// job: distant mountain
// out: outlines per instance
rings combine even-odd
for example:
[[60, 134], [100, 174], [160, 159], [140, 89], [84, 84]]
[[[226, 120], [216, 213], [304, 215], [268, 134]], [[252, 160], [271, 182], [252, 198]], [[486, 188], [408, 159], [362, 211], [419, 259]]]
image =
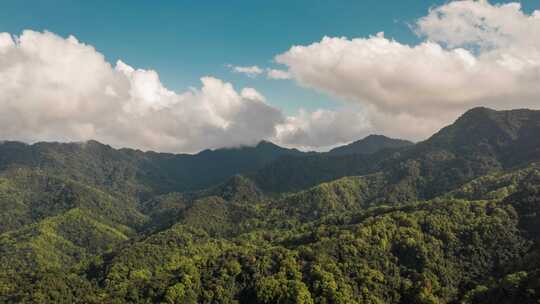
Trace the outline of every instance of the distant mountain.
[[49, 173], [63, 176], [78, 181], [133, 196], [147, 198], [153, 195], [162, 193], [199, 190], [224, 181], [234, 175], [256, 171], [272, 161], [284, 156], [302, 156], [307, 154], [295, 149], [286, 149], [269, 142], [263, 141], [253, 147], [228, 148], [203, 151], [197, 154], [178, 154], [147, 152], [129, 149], [116, 149], [96, 141], [90, 141], [83, 143], [38, 143], [31, 145], [18, 142], [6, 142], [0, 143], [0, 172], [13, 167], [24, 167], [43, 170]]
[[[494, 171], [517, 166], [540, 160], [540, 118], [540, 111], [528, 110], [497, 111], [485, 108], [474, 108], [464, 114], [452, 124], [442, 129], [427, 140], [411, 146], [393, 149], [384, 149], [372, 154], [358, 154], [340, 155], [322, 154], [303, 157], [282, 157], [268, 164], [252, 176], [260, 188], [268, 192], [282, 192], [297, 191], [346, 176], [370, 174], [383, 171], [395, 187], [415, 189], [406, 195], [409, 199], [420, 198], [431, 198], [460, 184], [474, 178]], [[398, 200], [405, 197], [397, 197]]]
[[504, 167], [517, 165], [521, 163], [540, 159], [540, 116], [540, 111], [536, 110], [522, 109], [503, 111], [498, 111], [483, 107], [479, 107], [469, 110], [464, 114], [453, 124], [444, 128], [425, 142], [419, 145], [419, 149], [438, 149], [443, 148], [452, 152], [464, 155], [468, 154], [473, 157], [493, 156]]
[[425, 141], [416, 144], [400, 143], [383, 137], [373, 136], [330, 153], [306, 153], [263, 142], [254, 147], [208, 150], [194, 155], [147, 152], [113, 148], [95, 141], [83, 143], [40, 143], [29, 145], [16, 142], [0, 142], [0, 278], [0, 303], [293, 303], [539, 303], [540, 294], [540, 111], [526, 110], [498, 111], [475, 107]]
[[361, 154], [372, 154], [384, 149], [400, 148], [414, 145], [415, 144], [407, 140], [395, 139], [391, 138], [381, 135], [370, 135], [362, 139], [347, 145], [338, 147], [333, 149], [328, 152], [328, 154], [333, 155]]

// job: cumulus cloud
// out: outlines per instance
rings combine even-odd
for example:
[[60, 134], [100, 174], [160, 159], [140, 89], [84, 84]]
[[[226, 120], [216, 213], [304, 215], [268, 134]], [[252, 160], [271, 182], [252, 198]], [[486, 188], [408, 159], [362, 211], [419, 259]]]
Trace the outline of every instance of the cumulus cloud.
[[292, 78], [291, 77], [291, 76], [287, 71], [275, 69], [267, 69], [267, 77], [270, 79], [283, 80]]
[[417, 33], [432, 40], [452, 47], [469, 46], [476, 46], [486, 49], [516, 47], [522, 48], [533, 47], [540, 48], [540, 11], [536, 11], [529, 15], [524, 14], [519, 3], [512, 3], [497, 5], [491, 5], [486, 1], [473, 2], [469, 1], [455, 1], [443, 6], [431, 9], [428, 15], [420, 19], [417, 23]]
[[125, 146], [164, 151], [191, 152], [207, 148], [252, 144], [263, 138], [274, 137], [276, 125], [282, 123], [285, 119], [281, 111], [267, 104], [264, 97], [253, 88], [244, 88], [238, 93], [231, 84], [212, 77], [203, 77], [201, 87], [178, 93], [163, 87], [156, 71], [136, 69], [121, 61], [112, 66], [92, 47], [78, 41], [73, 37], [63, 38], [48, 32], [25, 31], [18, 38], [6, 33], [0, 34], [0, 137], [4, 139], [15, 139], [31, 142], [43, 140], [73, 141], [95, 139], [118, 146]]
[[406, 45], [385, 37], [383, 32], [370, 37], [353, 39], [330, 37], [324, 37], [321, 41], [305, 46], [294, 46], [286, 52], [276, 57], [276, 61], [286, 66], [291, 77], [302, 85], [363, 105], [363, 110], [373, 129], [389, 135], [421, 140], [449, 122], [466, 109], [481, 105], [498, 108], [539, 107], [540, 96], [540, 10], [527, 15], [517, 3], [493, 5], [485, 1], [455, 1], [433, 9], [416, 23], [415, 31], [426, 40], [416, 45]]
[[0, 33], [0, 138], [32, 142], [44, 140], [77, 141], [96, 139], [113, 145], [172, 152], [194, 152], [202, 149], [253, 144], [262, 139], [269, 139], [284, 145], [309, 149], [318, 149], [352, 141], [372, 133], [415, 139], [425, 138], [470, 107], [482, 105], [498, 108], [539, 107], [540, 96], [540, 12], [524, 13], [519, 4], [492, 5], [485, 1], [456, 1], [431, 9], [426, 16], [415, 22], [414, 31], [425, 40], [417, 45], [408, 45], [386, 38], [382, 32], [371, 37], [351, 39], [330, 36], [308, 46], [295, 46], [275, 59], [287, 69], [263, 69], [257, 66], [246, 67], [229, 66], [233, 71], [253, 77], [263, 74], [272, 79], [293, 79], [304, 86], [328, 93], [348, 101], [334, 110], [299, 111], [297, 115], [287, 116], [279, 109], [268, 104], [265, 97], [253, 88], [236, 89], [228, 82], [212, 77], [201, 77], [201, 86], [178, 93], [163, 86], [156, 71], [135, 68], [121, 61], [113, 65], [91, 46], [80, 42], [74, 37], [63, 38], [52, 33], [27, 31], [16, 37], [8, 33]]
[[315, 148], [357, 138], [352, 130], [346, 130], [343, 121], [347, 115], [356, 116], [351, 112], [335, 113], [331, 111], [302, 112], [297, 116], [286, 117], [282, 111], [268, 104], [265, 97], [253, 88], [244, 88], [238, 91], [229, 83], [213, 77], [202, 77], [200, 88], [192, 88], [183, 92], [175, 92], [164, 87], [156, 71], [135, 68], [120, 60], [113, 66], [91, 46], [80, 42], [74, 37], [64, 38], [49, 32], [24, 31], [18, 38], [7, 33], [0, 33], [0, 139], [21, 140], [26, 142], [47, 141], [80, 141], [94, 139], [119, 147], [131, 147], [149, 150], [176, 152], [195, 152], [203, 149], [244, 145], [252, 145], [263, 139], [269, 139], [286, 146]]
[[254, 78], [258, 76], [264, 72], [260, 67], [256, 66], [236, 66], [228, 64], [226, 66], [232, 70], [233, 72], [238, 73], [244, 74], [249, 77]]
[[363, 113], [357, 106], [349, 105], [336, 110], [329, 110], [321, 109], [311, 112], [301, 109], [297, 115], [288, 117], [285, 122], [277, 126], [276, 142], [288, 146], [293, 146], [309, 150], [326, 150], [337, 145], [347, 143], [359, 139], [368, 135], [372, 130], [372, 126]]

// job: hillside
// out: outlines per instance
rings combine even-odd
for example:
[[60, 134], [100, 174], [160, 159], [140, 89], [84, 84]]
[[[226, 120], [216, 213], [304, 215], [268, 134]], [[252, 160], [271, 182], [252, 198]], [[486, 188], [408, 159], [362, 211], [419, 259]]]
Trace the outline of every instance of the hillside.
[[500, 111], [477, 107], [465, 113], [452, 124], [421, 143], [386, 148], [370, 153], [307, 153], [285, 149], [264, 141], [254, 147], [205, 151], [195, 155], [175, 155], [113, 148], [93, 141], [82, 144], [40, 143], [32, 145], [10, 142], [0, 143], [0, 261], [4, 266], [0, 273], [0, 303], [421, 303], [534, 303], [540, 300], [540, 250], [539, 188], [540, 184], [540, 111], [524, 110]]
[[335, 155], [321, 154], [302, 158], [294, 157], [284, 157], [270, 163], [253, 175], [260, 188], [270, 192], [285, 192], [302, 190], [318, 184], [351, 175], [364, 175], [379, 172], [385, 172], [396, 186], [410, 184], [416, 190], [411, 195], [424, 199], [432, 198], [476, 177], [495, 171], [517, 167], [540, 159], [540, 141], [536, 135], [540, 130], [540, 111], [528, 110], [496, 111], [485, 108], [475, 108], [465, 113], [453, 124], [444, 128], [425, 141], [407, 147], [380, 151], [369, 155]]
[[90, 141], [83, 143], [37, 143], [32, 145], [16, 142], [6, 142], [0, 143], [0, 172], [13, 167], [25, 167], [33, 169], [39, 169], [48, 173], [69, 178], [80, 182], [127, 195], [144, 198], [173, 191], [186, 191], [203, 189], [224, 181], [229, 177], [237, 174], [255, 171], [274, 160], [286, 155], [300, 156], [306, 154], [297, 150], [283, 148], [268, 142], [263, 141], [253, 147], [246, 147], [211, 150], [206, 150], [194, 155], [186, 154], [173, 154], [149, 152], [127, 149], [118, 150], [96, 141]]
[[391, 149], [407, 147], [414, 144], [410, 141], [390, 138], [382, 135], [369, 135], [369, 136], [344, 146], [338, 147], [333, 149], [328, 152], [331, 155], [363, 154], [372, 154], [384, 149]]

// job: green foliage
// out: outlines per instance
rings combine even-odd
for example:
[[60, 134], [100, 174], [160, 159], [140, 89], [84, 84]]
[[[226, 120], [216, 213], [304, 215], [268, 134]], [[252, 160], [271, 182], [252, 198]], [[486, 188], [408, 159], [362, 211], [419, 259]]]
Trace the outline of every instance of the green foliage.
[[7, 303], [322, 303], [537, 303], [540, 298], [540, 170], [535, 162], [540, 159], [539, 113], [532, 111], [498, 112], [480, 108], [471, 111], [426, 141], [412, 146], [379, 150], [371, 154], [327, 153], [303, 153], [264, 142], [255, 147], [204, 151], [196, 155], [176, 155], [116, 149], [93, 142], [78, 144], [41, 143], [29, 146], [10, 142], [0, 144], [0, 269], [0, 303]]

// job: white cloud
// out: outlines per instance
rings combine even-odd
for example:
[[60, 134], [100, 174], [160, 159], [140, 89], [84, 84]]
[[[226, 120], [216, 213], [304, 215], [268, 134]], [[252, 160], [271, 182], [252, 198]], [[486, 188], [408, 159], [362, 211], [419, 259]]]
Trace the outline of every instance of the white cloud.
[[294, 46], [288, 51], [276, 57], [276, 61], [287, 66], [289, 74], [303, 86], [310, 87], [362, 105], [366, 116], [374, 130], [392, 136], [420, 139], [424, 138], [451, 121], [460, 113], [471, 107], [482, 105], [498, 108], [540, 107], [540, 11], [525, 15], [518, 4], [492, 5], [484, 1], [456, 1], [431, 10], [428, 15], [417, 22], [416, 32], [427, 39], [418, 45], [409, 46], [387, 38], [381, 33], [371, 37], [354, 39], [325, 37], [319, 42], [306, 46]]
[[347, 143], [365, 137], [372, 131], [372, 127], [361, 110], [357, 106], [349, 105], [334, 111], [322, 109], [310, 112], [301, 109], [296, 116], [287, 117], [286, 122], [277, 126], [277, 132], [275, 141], [286, 146], [293, 146], [309, 150], [326, 150], [339, 144]]
[[206, 148], [253, 144], [261, 139], [274, 137], [276, 125], [285, 120], [281, 111], [266, 104], [263, 96], [253, 88], [244, 88], [239, 94], [231, 84], [212, 77], [202, 77], [202, 88], [178, 93], [164, 87], [155, 71], [136, 69], [120, 61], [113, 67], [92, 47], [79, 42], [73, 36], [66, 39], [53, 34], [25, 31], [17, 38], [5, 33], [0, 34], [0, 137], [4, 139], [15, 139], [31, 142], [43, 140], [77, 141], [95, 139], [118, 146], [125, 146], [164, 151], [191, 152]]
[[283, 70], [273, 69], [267, 69], [267, 77], [270, 79], [275, 79], [280, 80], [291, 79], [291, 76], [289, 72]]
[[325, 37], [319, 42], [306, 46], [295, 46], [285, 53], [277, 56], [276, 61], [286, 66], [287, 70], [263, 69], [257, 66], [245, 67], [228, 66], [235, 72], [256, 76], [265, 73], [268, 78], [279, 79], [292, 78], [301, 84], [351, 101], [335, 110], [300, 111], [297, 115], [286, 117], [281, 110], [267, 104], [264, 96], [253, 88], [235, 89], [230, 83], [211, 77], [201, 77], [202, 86], [177, 93], [163, 86], [156, 71], [136, 69], [121, 61], [112, 66], [97, 50], [73, 37], [63, 38], [51, 33], [26, 31], [19, 37], [0, 32], [0, 138], [32, 142], [42, 140], [76, 141], [95, 139], [114, 145], [175, 152], [192, 152], [207, 148], [253, 144], [262, 139], [269, 139], [288, 146], [318, 149], [352, 141], [372, 133], [381, 133], [394, 137], [417, 139], [426, 137], [470, 107], [482, 105], [498, 108], [538, 107], [540, 98], [540, 11], [525, 15], [518, 4], [491, 5], [486, 2], [458, 1], [435, 8], [417, 22], [414, 30], [426, 40], [416, 45], [406, 45], [384, 37], [382, 33], [372, 37], [352, 39]]
[[432, 9], [427, 16], [420, 19], [417, 24], [417, 32], [433, 41], [453, 47], [476, 45], [485, 49], [514, 47], [515, 48], [540, 47], [540, 12], [536, 11], [531, 15], [524, 14], [519, 3], [512, 3], [497, 5], [491, 5], [486, 1], [475, 2], [471, 1], [455, 1], [443, 6]]
[[262, 139], [269, 139], [288, 146], [313, 148], [356, 139], [363, 134], [361, 118], [357, 128], [348, 128], [344, 122], [357, 117], [354, 111], [317, 111], [313, 113], [302, 111], [298, 117], [285, 117], [282, 111], [266, 103], [266, 98], [254, 88], [244, 88], [238, 92], [230, 83], [211, 77], [201, 77], [201, 87], [179, 92], [172, 91], [163, 86], [156, 71], [136, 69], [121, 61], [112, 66], [104, 57], [91, 46], [81, 43], [74, 37], [63, 38], [49, 32], [24, 31], [21, 36], [15, 37], [6, 33], [0, 33], [0, 139], [14, 139], [28, 142], [43, 141], [80, 141], [94, 139], [119, 147], [130, 147], [160, 151], [181, 152], [194, 152], [202, 149], [255, 144]]
[[244, 88], [241, 92], [241, 96], [246, 99], [251, 100], [262, 102], [266, 102], [266, 98], [262, 95], [256, 90], [252, 88]]
[[249, 77], [254, 78], [263, 73], [264, 71], [260, 67], [256, 66], [236, 66], [228, 64], [226, 66], [232, 70], [233, 72], [238, 73], [244, 74]]

